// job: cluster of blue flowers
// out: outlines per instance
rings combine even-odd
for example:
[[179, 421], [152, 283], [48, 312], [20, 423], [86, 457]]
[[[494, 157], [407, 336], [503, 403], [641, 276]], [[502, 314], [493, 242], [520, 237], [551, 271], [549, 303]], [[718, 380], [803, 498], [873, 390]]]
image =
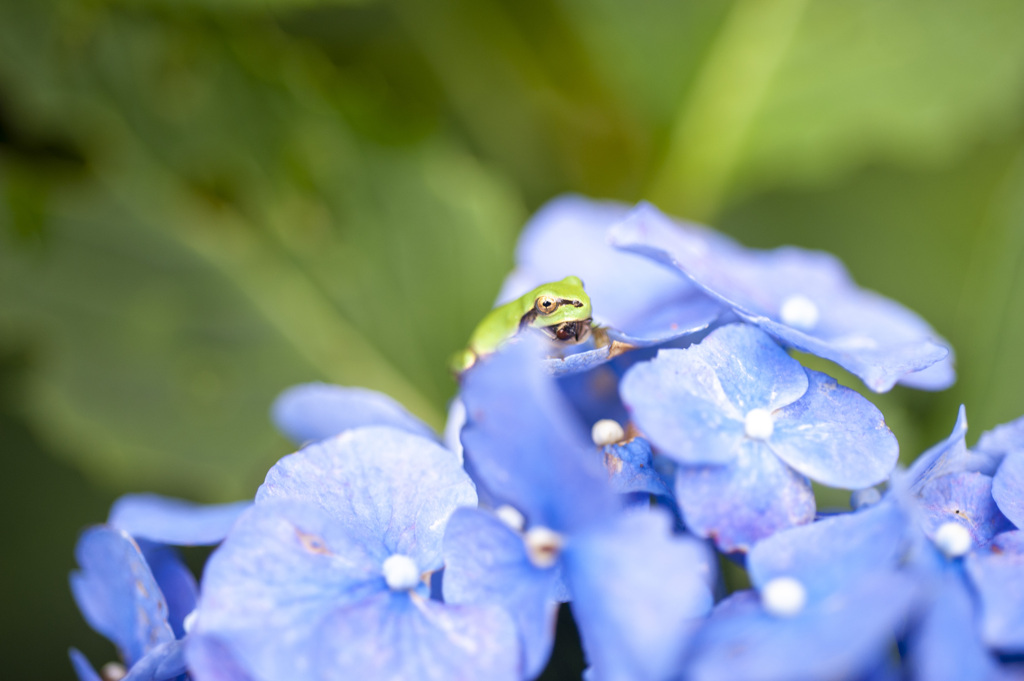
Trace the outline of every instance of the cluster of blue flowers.
[[[286, 391], [273, 407], [274, 421], [302, 448], [274, 465], [252, 502], [205, 507], [143, 494], [121, 498], [106, 523], [82, 533], [71, 588], [89, 624], [116, 644], [123, 662], [104, 666], [104, 679], [226, 681], [535, 679], [551, 655], [558, 604], [570, 603], [593, 681], [899, 679], [926, 681], [1024, 678], [1024, 418], [986, 433], [968, 450], [963, 408], [950, 437], [921, 455], [909, 470], [897, 469], [898, 445], [879, 411], [862, 396], [792, 358], [791, 349], [827, 358], [880, 392], [901, 384], [934, 391], [954, 382], [953, 359], [946, 343], [916, 314], [855, 284], [837, 259], [794, 248], [755, 252], [702, 227], [674, 222], [645, 204], [635, 209], [567, 196], [546, 206], [525, 230], [503, 298], [571, 274], [584, 279], [605, 341], [561, 358], [526, 331], [463, 373], [445, 433], [440, 437], [389, 397], [362, 389], [308, 383]], [[174, 546], [217, 544], [197, 585]], [[851, 511], [817, 509], [811, 483], [851, 490]], [[728, 593], [718, 568], [726, 560], [745, 567], [752, 587]], [[102, 678], [74, 649], [71, 658], [81, 681]]]

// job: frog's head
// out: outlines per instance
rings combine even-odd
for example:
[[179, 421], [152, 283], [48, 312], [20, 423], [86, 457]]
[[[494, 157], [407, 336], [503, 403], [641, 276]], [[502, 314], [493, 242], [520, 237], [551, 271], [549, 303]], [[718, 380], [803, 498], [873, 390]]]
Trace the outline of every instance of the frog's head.
[[533, 302], [533, 307], [522, 316], [520, 323], [520, 329], [528, 326], [542, 330], [555, 340], [562, 342], [579, 342], [589, 334], [592, 314], [591, 301], [584, 289], [583, 283], [578, 277], [569, 276], [559, 281], [545, 284], [533, 290], [528, 296]]

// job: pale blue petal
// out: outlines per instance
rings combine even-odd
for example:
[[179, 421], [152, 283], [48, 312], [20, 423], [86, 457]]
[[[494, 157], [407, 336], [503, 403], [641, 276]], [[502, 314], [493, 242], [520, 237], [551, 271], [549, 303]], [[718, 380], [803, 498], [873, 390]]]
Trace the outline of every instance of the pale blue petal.
[[619, 390], [637, 425], [660, 451], [683, 463], [727, 463], [737, 455], [739, 444], [744, 441], [744, 419], [749, 411], [756, 408], [773, 411], [794, 402], [807, 391], [808, 379], [802, 367], [761, 331], [746, 325], [731, 325], [715, 330], [700, 343], [684, 350], [670, 349], [660, 351], [654, 360], [635, 365], [625, 374]]
[[803, 584], [812, 600], [821, 598], [861, 579], [872, 572], [895, 569], [904, 543], [907, 519], [897, 504], [887, 500], [861, 511], [828, 517], [813, 523], [779, 532], [756, 544], [748, 554], [746, 564], [752, 584], [759, 589], [773, 579], [785, 576], [795, 578]]
[[799, 472], [818, 482], [829, 486], [850, 489], [864, 488], [886, 480], [898, 461], [899, 447], [895, 437], [886, 425], [881, 412], [860, 394], [837, 383], [834, 379], [816, 371], [806, 370], [809, 386], [804, 397], [774, 413], [774, 431], [769, 440], [770, 447], [781, 459]]
[[446, 520], [456, 507], [477, 505], [477, 498], [473, 484], [454, 454], [432, 440], [388, 427], [369, 427], [356, 429], [309, 446], [294, 454], [285, 457], [272, 467], [256, 496], [256, 505], [278, 499], [305, 500], [319, 505], [347, 532], [365, 545], [382, 545], [387, 551], [411, 556], [425, 572], [441, 566], [441, 544]]
[[556, 598], [557, 571], [555, 567], [538, 569], [529, 559], [521, 536], [491, 514], [475, 509], [460, 509], [454, 513], [448, 524], [445, 540], [444, 602], [452, 604], [496, 604], [511, 615], [517, 626], [524, 657], [524, 677], [533, 678], [540, 674], [549, 659], [554, 638], [558, 602]]
[[319, 681], [350, 681], [357, 679], [380, 681], [449, 681], [456, 679], [498, 681], [517, 681], [521, 680], [520, 655], [515, 627], [510, 617], [498, 606], [469, 605], [461, 606], [440, 604], [414, 594], [385, 592], [365, 601], [333, 613], [316, 632], [310, 643]]
[[910, 388], [927, 391], [939, 391], [947, 389], [956, 382], [955, 356], [952, 347], [947, 344], [948, 355], [934, 364], [923, 369], [904, 375], [896, 382], [900, 385]]
[[177, 639], [184, 635], [184, 618], [195, 609], [198, 597], [198, 585], [190, 569], [186, 566], [178, 552], [171, 546], [141, 540], [137, 543], [164, 597], [168, 607], [167, 619]]
[[465, 424], [466, 416], [465, 406], [457, 396], [450, 402], [442, 442], [447, 449], [455, 454], [457, 459], [461, 462], [463, 461], [463, 453], [461, 441], [461, 432], [462, 428]]
[[1024, 529], [1024, 449], [1020, 449], [1007, 455], [1003, 460], [992, 481], [992, 495], [1002, 513], [1020, 529]]
[[930, 590], [931, 599], [907, 643], [907, 666], [913, 681], [993, 681], [996, 668], [995, 662], [983, 646], [973, 623], [976, 619], [971, 597], [960, 575], [953, 571], [939, 576], [938, 582]]
[[272, 420], [279, 430], [298, 445], [319, 441], [351, 429], [366, 426], [388, 426], [433, 439], [436, 435], [431, 428], [410, 413], [398, 402], [383, 393], [360, 387], [347, 387], [322, 383], [308, 383], [294, 386], [281, 393], [275, 401], [271, 410]]
[[748, 441], [739, 447], [739, 455], [732, 463], [722, 466], [679, 466], [675, 485], [676, 497], [687, 528], [699, 536], [712, 538], [722, 552], [747, 551], [753, 544], [781, 530], [811, 522], [815, 515], [815, 499], [809, 482], [782, 462], [762, 443]]
[[608, 445], [603, 448], [605, 465], [611, 476], [612, 486], [618, 494], [644, 493], [673, 499], [673, 495], [670, 485], [655, 468], [650, 444], [644, 438], [634, 438], [623, 443]]
[[123, 530], [135, 538], [171, 545], [207, 545], [219, 543], [225, 536], [238, 517], [252, 502], [247, 500], [223, 504], [199, 504], [176, 498], [165, 497], [150, 493], [123, 495], [115, 501], [110, 510], [108, 524]]
[[80, 681], [103, 681], [83, 653], [77, 649], [73, 647], [69, 649], [69, 657], [73, 668], [79, 680]]
[[687, 536], [672, 536], [670, 517], [666, 514], [648, 511], [622, 515], [612, 525], [594, 528], [571, 538], [563, 557], [567, 579], [573, 598], [571, 605], [594, 681], [643, 681], [676, 678], [691, 635], [711, 608], [712, 598], [708, 583], [714, 579], [711, 554], [705, 544]]
[[999, 425], [989, 431], [984, 432], [980, 437], [975, 447], [976, 450], [992, 454], [1000, 459], [1011, 451], [1024, 449], [1024, 416], [1008, 423]]
[[[931, 368], [940, 363], [946, 363], [947, 367], [942, 373], [949, 382], [944, 384], [926, 380], [918, 381], [916, 387], [935, 390], [947, 389], [955, 379], [949, 346], [926, 339], [903, 342], [893, 340], [879, 344], [869, 335], [863, 335], [854, 329], [849, 337], [825, 340], [771, 319], [737, 312], [740, 317], [757, 324], [785, 345], [833, 361], [860, 378], [869, 389], [879, 393], [886, 392], [916, 373]], [[879, 300], [858, 301], [856, 307], [870, 309], [882, 301], [895, 305], [892, 301]], [[885, 335], [885, 320], [877, 320], [879, 335]], [[864, 310], [855, 309], [846, 311], [853, 317]], [[864, 334], [870, 334], [870, 327], [865, 327]]]
[[73, 596], [88, 624], [115, 644], [128, 666], [132, 665], [156, 646], [175, 639], [167, 620], [167, 605], [152, 574], [135, 542], [125, 532], [106, 526], [95, 526], [84, 531], [76, 544], [75, 554], [80, 570], [72, 573], [70, 579]]
[[198, 635], [191, 633], [185, 651], [191, 678], [197, 681], [254, 681], [254, 677], [241, 667], [228, 647], [221, 641], [211, 636]]
[[703, 331], [727, 314], [728, 310], [719, 303], [699, 292], [685, 298], [657, 302], [653, 309], [639, 311], [635, 318], [623, 327], [608, 327], [607, 333], [610, 340], [636, 347], [646, 347], [671, 342]]
[[175, 679], [186, 672], [185, 650], [186, 640], [174, 640], [159, 645], [149, 652], [130, 669], [128, 673], [121, 681], [166, 681], [170, 679]]
[[998, 536], [991, 546], [977, 550], [966, 557], [965, 564], [981, 603], [981, 632], [985, 643], [1000, 652], [1019, 655], [1024, 654], [1024, 531], [1018, 530]]
[[[837, 259], [828, 254], [788, 247], [767, 251], [748, 250], [726, 237], [697, 226], [673, 222], [649, 205], [642, 205], [611, 230], [611, 242], [621, 248], [644, 255], [675, 268], [692, 279], [704, 292], [730, 307], [745, 320], [758, 325], [789, 346], [830, 359], [862, 378], [872, 390], [885, 391], [904, 378], [942, 361], [946, 366], [910, 382], [924, 388], [943, 389], [955, 379], [948, 344], [919, 316], [895, 302], [857, 286]], [[784, 324], [783, 305], [795, 295], [809, 300], [817, 310], [813, 324], [796, 320]]]
[[559, 358], [546, 358], [542, 360], [546, 371], [552, 375], [560, 377], [587, 372], [611, 361], [615, 357], [612, 353], [613, 348], [610, 344]]
[[965, 406], [961, 405], [959, 409], [957, 419], [952, 432], [946, 439], [934, 445], [918, 457], [908, 469], [906, 479], [911, 493], [919, 494], [922, 488], [931, 481], [946, 474], [970, 470], [971, 455], [967, 449], [965, 439], [968, 427]]
[[524, 339], [481, 361], [464, 374], [461, 397], [466, 406], [468, 421], [461, 434], [467, 463], [499, 503], [509, 504], [524, 514], [530, 525], [543, 525], [560, 532], [595, 523], [614, 513], [618, 506], [596, 449], [551, 377], [545, 373], [539, 359], [538, 348]]
[[269, 501], [257, 504], [241, 517], [230, 535], [211, 556], [205, 567], [195, 632], [221, 640], [241, 666], [269, 679], [303, 679], [314, 678], [315, 640], [325, 619], [334, 611], [388, 590], [380, 569], [389, 552], [379, 537], [373, 545], [365, 545], [321, 507], [305, 501]]
[[953, 473], [931, 480], [922, 490], [919, 502], [921, 529], [931, 538], [941, 525], [947, 522], [956, 522], [962, 525], [969, 531], [974, 546], [984, 545], [997, 534], [1013, 527], [1000, 511], [992, 497], [992, 479], [980, 473]]
[[751, 595], [736, 594], [720, 604], [694, 641], [687, 679], [694, 681], [772, 681], [853, 680], [875, 669], [882, 657], [890, 655], [895, 642], [894, 635], [907, 616], [915, 598], [915, 585], [909, 577], [895, 573], [877, 573], [846, 589], [808, 604], [804, 611], [792, 617], [775, 617], [763, 611]]
[[642, 349], [619, 356], [609, 363], [584, 373], [559, 377], [557, 384], [563, 394], [568, 400], [574, 413], [578, 415], [584, 426], [590, 426], [602, 419], [612, 419], [622, 424], [629, 422], [629, 415], [619, 396], [619, 385], [622, 376], [634, 363], [652, 358], [657, 350]]

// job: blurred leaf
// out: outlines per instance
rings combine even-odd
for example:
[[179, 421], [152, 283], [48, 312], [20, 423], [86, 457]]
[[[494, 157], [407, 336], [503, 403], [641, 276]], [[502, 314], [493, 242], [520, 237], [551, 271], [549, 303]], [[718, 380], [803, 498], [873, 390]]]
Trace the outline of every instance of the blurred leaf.
[[872, 160], [885, 160], [913, 166], [949, 159], [980, 141], [1009, 130], [1016, 120], [1024, 97], [1024, 6], [1015, 0], [984, 0], [969, 3], [947, 0], [924, 3], [913, 0], [738, 0], [718, 35], [691, 94], [677, 118], [670, 151], [650, 194], [661, 206], [695, 218], [713, 215], [727, 193], [795, 183], [820, 183]]
[[647, 133], [629, 103], [618, 98], [583, 42], [573, 16], [558, 3], [541, 0], [436, 0], [427, 4], [416, 0], [395, 0], [390, 6], [412, 42], [418, 47], [444, 90], [447, 102], [460, 127], [480, 151], [514, 176], [533, 207], [567, 189], [597, 195], [637, 196], [653, 151]]
[[93, 180], [55, 186], [46, 209], [51, 243], [40, 255], [5, 247], [0, 256], [0, 327], [5, 337], [45, 344], [30, 404], [37, 428], [76, 455], [95, 473], [124, 486], [154, 487], [209, 498], [249, 494], [268, 464], [286, 450], [265, 417], [274, 394], [294, 382], [319, 379], [383, 389], [436, 427], [442, 424], [444, 400], [455, 389], [445, 363], [489, 306], [511, 258], [511, 240], [524, 215], [512, 193], [453, 143], [434, 136], [412, 146], [386, 146], [358, 137], [346, 121], [346, 105], [360, 96], [319, 53], [260, 19], [232, 22], [81, 7], [46, 15], [37, 5], [1, 28], [43, 26], [35, 40], [11, 40], [18, 59], [0, 64], [0, 82], [25, 108], [14, 117], [24, 129], [72, 137], [83, 151]]
[[[971, 377], [968, 410], [969, 419], [987, 429], [996, 424], [1007, 422], [1024, 414], [1024, 392], [1019, 378], [1024, 376], [1024, 289], [1024, 144], [1016, 149], [1016, 155], [1001, 182], [996, 185], [990, 208], [980, 229], [976, 230], [974, 242], [964, 265], [965, 284], [958, 302], [956, 319], [963, 328], [972, 330], [972, 338], [977, 339], [977, 361], [973, 367], [977, 372]], [[977, 436], [982, 430], [976, 429], [972, 432]]]

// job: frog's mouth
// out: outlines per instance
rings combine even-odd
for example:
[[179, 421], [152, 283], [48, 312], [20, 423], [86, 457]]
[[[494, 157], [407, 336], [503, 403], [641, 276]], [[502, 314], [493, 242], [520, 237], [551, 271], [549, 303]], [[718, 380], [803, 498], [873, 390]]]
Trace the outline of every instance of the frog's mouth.
[[587, 319], [562, 322], [555, 325], [540, 328], [550, 339], [558, 343], [573, 344], [581, 342], [590, 336], [592, 318]]

